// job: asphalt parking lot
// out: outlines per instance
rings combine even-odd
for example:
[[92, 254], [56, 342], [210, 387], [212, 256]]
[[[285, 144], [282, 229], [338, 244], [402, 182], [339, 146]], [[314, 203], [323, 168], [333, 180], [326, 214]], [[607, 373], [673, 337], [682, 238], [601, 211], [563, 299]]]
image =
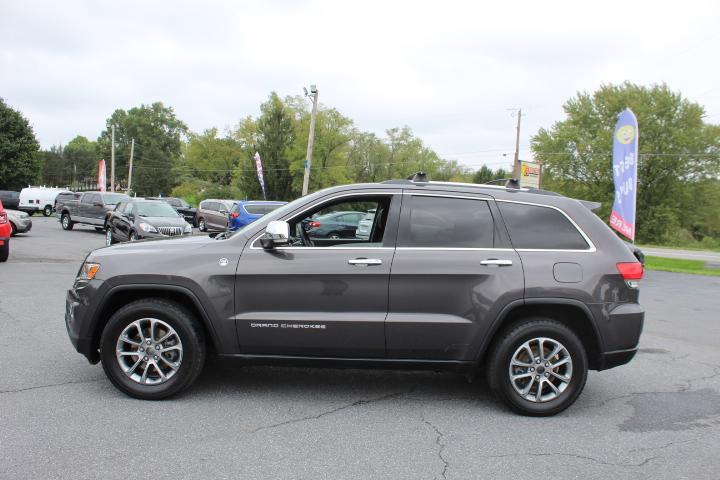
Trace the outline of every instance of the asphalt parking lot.
[[674, 478], [718, 479], [720, 472], [720, 278], [649, 271], [642, 283], [641, 303], [646, 307], [647, 317], [639, 355], [629, 365], [602, 372], [591, 372], [584, 393], [572, 408], [553, 418], [528, 418], [514, 415], [492, 398], [483, 382], [468, 384], [464, 377], [448, 373], [314, 369], [245, 366], [232, 361], [210, 360], [198, 382], [187, 393], [167, 401], [149, 402], [130, 399], [113, 388], [99, 365], [91, 366], [69, 343], [63, 320], [65, 294], [88, 250], [104, 245], [104, 235], [86, 227], [63, 232], [56, 219], [34, 216], [31, 234], [12, 239], [10, 260], [0, 268], [0, 478], [134, 478], [369, 479], [572, 478], [595, 479]]

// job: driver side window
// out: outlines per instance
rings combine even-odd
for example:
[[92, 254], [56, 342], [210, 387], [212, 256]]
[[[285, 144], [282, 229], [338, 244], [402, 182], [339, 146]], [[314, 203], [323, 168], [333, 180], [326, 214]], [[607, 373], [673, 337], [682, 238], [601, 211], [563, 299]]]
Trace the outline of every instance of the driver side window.
[[351, 246], [374, 247], [382, 247], [383, 240], [391, 198], [390, 196], [358, 196], [345, 198], [325, 204], [290, 221], [290, 245], [294, 247], [312, 246], [317, 247], [344, 247]]

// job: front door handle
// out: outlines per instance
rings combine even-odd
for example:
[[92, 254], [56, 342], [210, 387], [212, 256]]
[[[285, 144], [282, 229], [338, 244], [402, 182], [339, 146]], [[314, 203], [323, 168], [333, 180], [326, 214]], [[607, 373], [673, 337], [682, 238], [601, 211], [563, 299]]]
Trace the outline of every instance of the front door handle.
[[383, 260], [379, 259], [357, 258], [355, 259], [350, 259], [348, 260], [348, 264], [353, 265], [381, 265]]
[[487, 259], [480, 261], [481, 265], [490, 266], [512, 266], [513, 263], [512, 260], [502, 259]]

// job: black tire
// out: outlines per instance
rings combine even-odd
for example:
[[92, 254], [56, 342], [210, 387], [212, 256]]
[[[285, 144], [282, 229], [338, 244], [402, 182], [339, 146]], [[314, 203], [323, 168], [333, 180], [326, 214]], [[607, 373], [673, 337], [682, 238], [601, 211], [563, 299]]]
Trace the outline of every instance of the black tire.
[[9, 245], [10, 241], [9, 239], [4, 241], [4, 245], [0, 246], [0, 262], [6, 262], [9, 256]]
[[[202, 371], [206, 355], [205, 338], [203, 328], [189, 311], [175, 302], [156, 298], [150, 298], [135, 301], [124, 306], [111, 317], [103, 331], [100, 343], [100, 356], [104, 371], [116, 388], [132, 397], [147, 400], [160, 400], [176, 394], [192, 385]], [[154, 385], [141, 384], [128, 377], [122, 369], [115, 355], [117, 342], [124, 329], [133, 322], [145, 318], [155, 318], [167, 323], [176, 331], [182, 343], [182, 362], [174, 375], [162, 383]]]
[[341, 237], [341, 235], [337, 232], [329, 232], [331, 233], [327, 234], [326, 238], [331, 239], [340, 239]]
[[17, 229], [16, 225], [12, 222], [9, 222], [11, 226], [11, 236], [15, 236], [17, 233]]
[[129, 233], [128, 237], [129, 241], [137, 241], [141, 239], [134, 230], [131, 230]]
[[112, 230], [111, 228], [107, 228], [106, 231], [106, 246], [112, 246], [115, 242], [112, 232]]
[[[498, 335], [488, 354], [487, 381], [494, 394], [514, 411], [527, 416], [551, 416], [561, 412], [574, 403], [585, 386], [588, 370], [588, 363], [585, 348], [576, 334], [563, 324], [549, 318], [535, 317], [513, 324]], [[545, 337], [561, 343], [567, 351], [572, 361], [572, 374], [566, 387], [557, 397], [547, 401], [537, 402], [526, 399], [514, 389], [509, 374], [511, 361], [515, 353], [526, 341], [540, 337]]]
[[61, 216], [61, 225], [63, 229], [68, 231], [73, 229], [74, 225], [74, 222], [72, 222], [69, 214], [64, 212]]
[[53, 211], [53, 210], [51, 205], [47, 205], [43, 208], [42, 212], [45, 217], [48, 217], [52, 215]]
[[198, 219], [198, 229], [202, 232], [207, 232], [207, 227], [204, 217], [203, 219], [202, 217]]

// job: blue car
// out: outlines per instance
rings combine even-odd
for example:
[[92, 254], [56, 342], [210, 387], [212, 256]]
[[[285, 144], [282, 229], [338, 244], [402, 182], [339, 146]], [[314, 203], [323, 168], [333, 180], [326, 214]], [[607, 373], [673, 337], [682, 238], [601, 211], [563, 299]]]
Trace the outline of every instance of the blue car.
[[266, 214], [286, 204], [288, 202], [262, 201], [240, 201], [234, 205], [228, 215], [228, 231], [235, 231], [251, 223]]

